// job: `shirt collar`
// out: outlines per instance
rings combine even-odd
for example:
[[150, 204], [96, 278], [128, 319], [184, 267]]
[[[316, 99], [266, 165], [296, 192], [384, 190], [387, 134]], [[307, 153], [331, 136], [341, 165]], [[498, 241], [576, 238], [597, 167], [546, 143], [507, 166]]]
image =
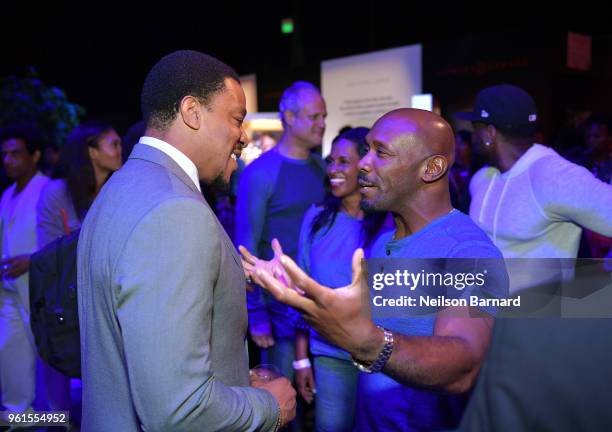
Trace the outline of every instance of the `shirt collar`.
[[201, 192], [197, 168], [193, 162], [182, 152], [175, 147], [164, 141], [153, 137], [145, 136], [140, 138], [139, 143], [153, 147], [163, 152], [176, 162], [179, 166], [189, 177], [194, 183], [200, 192]]

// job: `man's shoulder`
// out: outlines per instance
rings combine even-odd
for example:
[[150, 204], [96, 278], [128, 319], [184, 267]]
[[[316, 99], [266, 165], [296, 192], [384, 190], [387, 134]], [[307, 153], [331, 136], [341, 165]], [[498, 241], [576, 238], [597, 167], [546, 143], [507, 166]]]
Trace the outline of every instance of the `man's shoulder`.
[[459, 211], [455, 210], [443, 228], [451, 246], [447, 252], [447, 257], [452, 258], [502, 258], [501, 252], [493, 243], [485, 231], [481, 228], [467, 215]]
[[2, 193], [2, 201], [4, 201], [14, 194], [14, 192], [16, 188], [16, 183], [13, 183], [5, 189]]
[[273, 185], [282, 164], [282, 157], [273, 149], [262, 154], [256, 159], [252, 161], [249, 165], [244, 168], [240, 175], [240, 187], [251, 186], [257, 185], [261, 192], [264, 192], [261, 187], [265, 185]]
[[185, 194], [162, 190], [144, 196], [136, 191], [132, 194], [127, 194], [123, 191], [112, 197], [96, 199], [88, 212], [82, 225], [79, 241], [79, 256], [93, 249], [97, 250], [97, 256], [108, 261], [113, 269], [124, 248], [129, 244], [146, 252], [148, 248], [159, 248], [159, 239], [179, 234], [186, 239], [195, 239], [201, 232], [213, 244], [217, 228], [214, 215], [204, 201]]
[[485, 165], [476, 172], [472, 177], [470, 181], [470, 193], [473, 195], [479, 191], [479, 189], [488, 184], [495, 177], [501, 173], [497, 168], [491, 166]]
[[[46, 176], [38, 172], [29, 182], [24, 190], [23, 195], [27, 197], [24, 201], [28, 203], [27, 205], [36, 204], [42, 190], [49, 181], [50, 179]], [[17, 187], [16, 183], [12, 183], [7, 189], [5, 189], [0, 200], [0, 208], [7, 201], [11, 199], [15, 194], [16, 187]]]
[[159, 211], [171, 207], [171, 203], [188, 203], [192, 207], [203, 211], [207, 206], [202, 197], [191, 189], [170, 171], [156, 164], [138, 161], [131, 161], [114, 174], [107, 182], [91, 207], [86, 219], [99, 219], [95, 223], [103, 227], [105, 221], [111, 225], [106, 227], [114, 230], [113, 226], [121, 226], [134, 225], [146, 215], [154, 210]]
[[192, 195], [197, 194], [191, 186], [192, 182], [186, 183], [186, 180], [177, 175], [170, 169], [157, 163], [145, 160], [129, 160], [121, 169], [113, 174], [104, 187], [104, 189], [114, 190], [116, 194], [124, 193], [129, 195], [133, 195], [136, 200], [144, 200], [161, 195]]
[[42, 190], [49, 182], [50, 178], [43, 174], [39, 172], [32, 178], [26, 187], [28, 190], [28, 194], [36, 195], [40, 194]]
[[542, 146], [539, 146], [544, 150], [540, 150], [538, 159], [534, 158], [529, 167], [530, 177], [533, 179], [554, 182], [561, 179], [564, 174], [569, 171], [573, 173], [580, 170], [582, 173], [591, 175], [587, 168], [571, 161], [558, 154], [554, 149]]
[[48, 183], [48, 182], [52, 180], [47, 176], [45, 175], [40, 172], [38, 172], [31, 180], [33, 184], [37, 184], [44, 185]]
[[282, 163], [282, 156], [278, 152], [274, 150], [270, 150], [262, 154], [245, 167], [243, 173], [261, 172], [265, 172], [270, 169], [279, 165]]
[[310, 155], [310, 159], [314, 165], [318, 168], [324, 173], [325, 173], [326, 169], [326, 164], [322, 157], [317, 153], [311, 153]]

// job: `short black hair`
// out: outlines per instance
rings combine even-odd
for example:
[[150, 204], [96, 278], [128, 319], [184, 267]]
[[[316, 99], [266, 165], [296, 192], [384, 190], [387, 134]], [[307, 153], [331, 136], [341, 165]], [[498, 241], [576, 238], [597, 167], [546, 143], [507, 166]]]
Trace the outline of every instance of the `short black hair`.
[[29, 154], [33, 155], [37, 151], [42, 151], [43, 147], [43, 139], [41, 134], [35, 126], [27, 124], [16, 124], [3, 127], [0, 131], [0, 144], [1, 144], [10, 139], [20, 139], [24, 141]]
[[144, 119], [148, 127], [163, 131], [167, 129], [178, 113], [180, 101], [186, 96], [190, 95], [195, 97], [206, 106], [213, 95], [225, 89], [224, 80], [229, 77], [239, 82], [239, 78], [237, 74], [232, 68], [215, 58], [200, 52], [189, 50], [179, 50], [164, 57], [155, 64], [149, 72], [144, 83], [141, 98], [141, 105]]

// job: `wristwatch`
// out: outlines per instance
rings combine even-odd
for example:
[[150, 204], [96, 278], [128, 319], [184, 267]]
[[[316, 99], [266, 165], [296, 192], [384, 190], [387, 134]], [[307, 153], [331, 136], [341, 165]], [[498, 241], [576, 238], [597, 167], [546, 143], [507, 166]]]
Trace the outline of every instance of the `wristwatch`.
[[387, 329], [380, 326], [376, 326], [384, 331], [384, 344], [382, 349], [373, 363], [369, 364], [369, 365], [361, 363], [352, 357], [352, 360], [354, 365], [361, 371], [367, 373], [376, 373], [382, 371], [386, 363], [389, 359], [392, 353], [393, 349], [394, 341], [392, 332]]

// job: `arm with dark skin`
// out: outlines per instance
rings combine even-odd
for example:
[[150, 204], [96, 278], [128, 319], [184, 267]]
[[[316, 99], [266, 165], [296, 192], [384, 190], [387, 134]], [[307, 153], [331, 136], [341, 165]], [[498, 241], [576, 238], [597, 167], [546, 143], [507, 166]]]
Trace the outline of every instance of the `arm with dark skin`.
[[[385, 373], [403, 384], [452, 393], [462, 393], [467, 391], [473, 386], [487, 351], [491, 335], [493, 318], [475, 318], [467, 317], [468, 312], [467, 307], [447, 311], [453, 317], [438, 317], [435, 324], [434, 335], [429, 337], [413, 337], [394, 334], [394, 352], [384, 368]], [[463, 312], [467, 315], [463, 318], [456, 316]]]
[[[313, 400], [316, 392], [315, 385], [315, 381], [312, 366], [301, 369], [295, 371], [295, 379], [298, 392], [305, 401], [310, 404]], [[296, 343], [295, 354], [296, 360], [307, 359], [309, 350], [309, 331], [304, 329], [296, 329]]]
[[11, 279], [14, 279], [20, 276], [29, 271], [30, 263], [30, 254], [24, 254], [22, 255], [14, 256], [0, 261], [0, 277]]
[[[461, 393], [471, 389], [488, 348], [494, 319], [487, 317], [471, 318], [469, 308], [450, 308], [437, 316], [433, 336], [410, 336], [394, 333], [394, 350], [383, 372], [403, 384], [451, 393]], [[363, 307], [369, 293], [363, 274], [362, 262], [363, 251], [358, 248], [353, 257], [353, 282], [346, 287], [335, 289], [325, 287], [308, 277], [288, 256], [279, 257], [280, 263], [295, 286], [306, 294], [302, 296], [263, 266], [256, 267], [252, 277], [272, 293], [276, 299], [297, 309], [309, 324], [325, 338], [346, 350], [357, 360], [366, 364], [374, 362], [384, 345], [384, 332], [374, 325]]]

